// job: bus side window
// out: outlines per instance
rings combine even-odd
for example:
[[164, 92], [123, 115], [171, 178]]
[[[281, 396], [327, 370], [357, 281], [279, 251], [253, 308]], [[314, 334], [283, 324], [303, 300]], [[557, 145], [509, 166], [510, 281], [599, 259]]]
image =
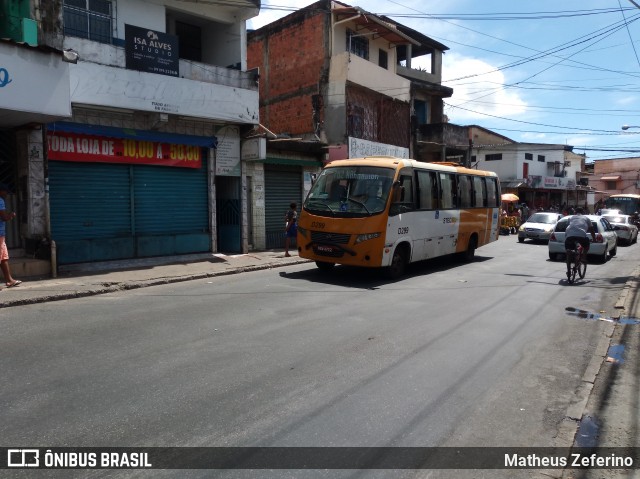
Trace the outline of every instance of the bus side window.
[[458, 188], [459, 208], [468, 208], [472, 206], [472, 184], [471, 177], [466, 175], [460, 175], [457, 177], [458, 183]]
[[475, 176], [473, 179], [473, 206], [478, 207], [486, 207], [486, 188], [485, 183], [483, 178]]
[[417, 171], [418, 193], [418, 208], [429, 210], [437, 209], [438, 201], [437, 177], [435, 172], [423, 171]]
[[414, 209], [413, 181], [413, 176], [410, 174], [403, 174], [400, 178], [401, 192], [401, 196], [400, 201], [405, 208], [405, 211]]
[[497, 207], [501, 203], [498, 199], [498, 194], [497, 179], [494, 177], [486, 177], [487, 195], [487, 207]]
[[394, 187], [395, 188], [394, 195], [394, 203], [389, 213], [392, 215], [414, 210], [415, 208], [414, 200], [413, 177], [413, 173], [409, 170], [401, 172], [401, 175], [397, 183]]
[[457, 190], [455, 178], [455, 174], [445, 173], [440, 173], [441, 200], [440, 205], [442, 209], [452, 209], [457, 207], [457, 196], [456, 194]]

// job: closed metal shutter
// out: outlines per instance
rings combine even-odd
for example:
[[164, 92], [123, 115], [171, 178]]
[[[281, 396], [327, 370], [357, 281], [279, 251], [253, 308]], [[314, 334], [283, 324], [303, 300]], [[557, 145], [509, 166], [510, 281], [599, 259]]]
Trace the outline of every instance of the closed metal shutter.
[[89, 163], [49, 161], [49, 174], [52, 239], [57, 243], [58, 263], [62, 264], [210, 251], [210, 244], [206, 163], [199, 169]]
[[133, 257], [135, 251], [132, 233], [132, 216], [129, 165], [97, 164], [49, 161], [49, 178], [52, 239], [56, 241], [59, 264], [127, 258]]
[[162, 167], [158, 166], [134, 166], [133, 171], [134, 215], [138, 257], [203, 252], [211, 250], [208, 208], [207, 172], [206, 160], [203, 160], [203, 166], [199, 169]]
[[266, 246], [268, 249], [283, 248], [285, 241], [284, 233], [285, 221], [285, 216], [291, 202], [297, 202], [299, 213], [302, 200], [302, 171], [300, 167], [289, 167], [281, 165], [267, 165], [265, 167], [265, 214]]

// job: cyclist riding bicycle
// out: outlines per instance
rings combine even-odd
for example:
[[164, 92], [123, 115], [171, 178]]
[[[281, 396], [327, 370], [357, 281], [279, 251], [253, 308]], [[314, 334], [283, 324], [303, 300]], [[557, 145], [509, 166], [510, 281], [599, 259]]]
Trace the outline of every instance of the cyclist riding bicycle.
[[573, 250], [578, 242], [583, 246], [583, 259], [586, 258], [590, 245], [588, 237], [588, 233], [590, 233], [593, 240], [595, 243], [596, 238], [593, 226], [590, 220], [585, 216], [583, 216], [583, 208], [578, 208], [575, 215], [571, 216], [565, 233], [565, 250]]

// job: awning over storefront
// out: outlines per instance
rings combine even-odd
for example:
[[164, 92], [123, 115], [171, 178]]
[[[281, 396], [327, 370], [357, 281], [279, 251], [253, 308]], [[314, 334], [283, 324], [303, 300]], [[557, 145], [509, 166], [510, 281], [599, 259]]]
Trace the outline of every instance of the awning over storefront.
[[161, 132], [157, 131], [132, 129], [83, 124], [67, 122], [56, 122], [48, 125], [48, 130], [79, 134], [117, 138], [157, 142], [162, 143], [176, 144], [196, 146], [210, 148], [216, 148], [218, 141], [215, 136], [207, 137]]
[[616, 181], [621, 179], [621, 176], [619, 175], [616, 175], [612, 176], [606, 176], [601, 178], [602, 181]]

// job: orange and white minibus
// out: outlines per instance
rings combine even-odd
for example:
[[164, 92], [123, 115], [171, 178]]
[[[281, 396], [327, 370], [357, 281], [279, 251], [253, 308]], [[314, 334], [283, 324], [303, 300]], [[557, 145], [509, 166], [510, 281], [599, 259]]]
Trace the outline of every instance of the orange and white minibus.
[[497, 240], [499, 236], [500, 185], [497, 175], [493, 172], [470, 169], [447, 163], [428, 163], [405, 159], [378, 156], [335, 161], [326, 165], [313, 184], [303, 204], [298, 220], [297, 246], [300, 257], [314, 260], [320, 269], [329, 269], [337, 264], [371, 267], [384, 267], [391, 278], [402, 275], [408, 263], [458, 253], [468, 261], [473, 259], [476, 248]]

